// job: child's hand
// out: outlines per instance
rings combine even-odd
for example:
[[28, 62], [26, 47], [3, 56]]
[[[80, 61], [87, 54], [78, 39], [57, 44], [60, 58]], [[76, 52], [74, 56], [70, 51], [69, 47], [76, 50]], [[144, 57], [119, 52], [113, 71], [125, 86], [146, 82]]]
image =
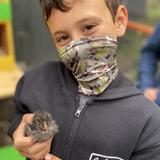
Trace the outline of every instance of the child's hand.
[[61, 160], [61, 159], [57, 157], [50, 154], [48, 154], [45, 156], [45, 160]]
[[25, 137], [25, 128], [26, 124], [30, 123], [31, 125], [34, 114], [25, 114], [22, 119], [22, 120], [20, 124], [13, 134], [14, 147], [19, 151], [22, 156], [27, 157], [31, 159], [38, 160], [43, 159], [50, 151], [51, 144], [52, 140], [52, 138], [45, 142], [41, 143], [36, 143], [34, 139], [30, 137]]
[[154, 88], [148, 88], [150, 89], [146, 89], [144, 93], [145, 97], [146, 97], [152, 101], [155, 101], [157, 97], [159, 90], [160, 89]]

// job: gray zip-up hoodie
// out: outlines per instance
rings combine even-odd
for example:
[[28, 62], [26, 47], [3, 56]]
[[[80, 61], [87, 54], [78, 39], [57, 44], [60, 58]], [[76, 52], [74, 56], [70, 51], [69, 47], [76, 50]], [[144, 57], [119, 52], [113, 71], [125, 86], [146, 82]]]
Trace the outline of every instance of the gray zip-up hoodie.
[[51, 151], [51, 153], [59, 157], [64, 160], [160, 160], [160, 109], [154, 104], [145, 98], [129, 79], [124, 77], [122, 73], [119, 73], [118, 77], [114, 80], [108, 88], [100, 95], [94, 97], [85, 103], [83, 107], [79, 107], [79, 100], [78, 85], [71, 72], [60, 62], [50, 62], [36, 69], [27, 72], [21, 79], [18, 84], [15, 96], [16, 109], [12, 119], [9, 134], [11, 136], [19, 124], [23, 115], [26, 113], [30, 113], [43, 108], [50, 113], [56, 121], [59, 127], [59, 132], [53, 140]]

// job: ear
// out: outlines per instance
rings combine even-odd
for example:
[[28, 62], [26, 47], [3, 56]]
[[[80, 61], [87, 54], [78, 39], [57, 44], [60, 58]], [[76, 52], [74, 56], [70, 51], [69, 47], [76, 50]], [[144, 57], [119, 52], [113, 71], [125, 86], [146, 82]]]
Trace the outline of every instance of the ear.
[[125, 34], [128, 22], [128, 12], [125, 6], [124, 5], [120, 5], [117, 11], [117, 13], [115, 17], [116, 34], [118, 38], [119, 37], [120, 37], [124, 35]]

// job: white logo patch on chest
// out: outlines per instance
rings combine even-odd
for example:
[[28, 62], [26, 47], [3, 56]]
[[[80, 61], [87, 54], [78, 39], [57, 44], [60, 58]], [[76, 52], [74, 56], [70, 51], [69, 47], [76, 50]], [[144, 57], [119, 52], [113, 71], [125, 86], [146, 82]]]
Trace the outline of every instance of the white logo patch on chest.
[[95, 153], [92, 153], [90, 156], [89, 160], [124, 160], [124, 159], [117, 157], [111, 156], [107, 156]]

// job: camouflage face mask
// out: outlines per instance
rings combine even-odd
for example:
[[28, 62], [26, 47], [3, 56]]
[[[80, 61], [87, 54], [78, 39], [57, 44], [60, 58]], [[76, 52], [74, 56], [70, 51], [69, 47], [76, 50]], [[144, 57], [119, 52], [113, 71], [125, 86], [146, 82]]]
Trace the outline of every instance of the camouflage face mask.
[[73, 41], [68, 44], [59, 50], [59, 55], [61, 60], [65, 65], [65, 66], [71, 70], [74, 76], [78, 82], [79, 84], [79, 92], [84, 94], [85, 95], [97, 95], [102, 93], [118, 75], [118, 71], [116, 59], [117, 47], [117, 41], [115, 37], [103, 36], [99, 37], [90, 37], [81, 39], [78, 41]]

